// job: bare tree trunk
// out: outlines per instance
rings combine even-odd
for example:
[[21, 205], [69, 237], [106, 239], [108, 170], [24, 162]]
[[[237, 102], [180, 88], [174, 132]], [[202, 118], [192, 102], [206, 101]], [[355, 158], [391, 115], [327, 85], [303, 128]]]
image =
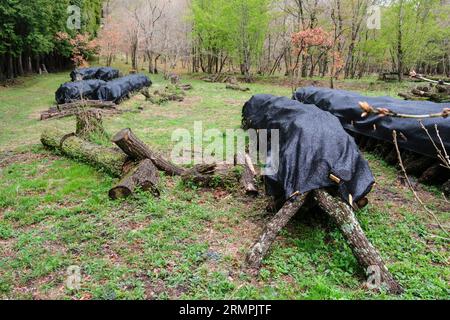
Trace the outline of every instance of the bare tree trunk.
[[397, 65], [398, 77], [399, 81], [403, 81], [403, 42], [403, 34], [402, 30], [403, 26], [403, 0], [399, 0], [399, 7], [398, 28], [397, 49]]

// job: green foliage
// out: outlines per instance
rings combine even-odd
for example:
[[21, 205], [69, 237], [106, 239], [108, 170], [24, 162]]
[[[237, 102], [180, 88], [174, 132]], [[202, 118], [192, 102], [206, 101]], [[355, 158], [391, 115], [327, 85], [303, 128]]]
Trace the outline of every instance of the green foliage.
[[251, 59], [256, 60], [261, 54], [263, 46], [266, 36], [270, 19], [270, 0], [194, 0], [192, 4], [193, 36], [203, 53], [216, 56], [222, 53], [227, 55], [241, 64], [251, 64]]
[[95, 35], [100, 25], [100, 21], [102, 4], [102, 0], [62, 0], [58, 1], [50, 0], [35, 0], [31, 1], [9, 0], [5, 0], [0, 3], [0, 54], [8, 53], [16, 56], [22, 53], [26, 53], [30, 55], [43, 55], [51, 53], [54, 50], [62, 50], [61, 54], [66, 55], [65, 49], [58, 46], [55, 36], [59, 32], [66, 32], [74, 36], [74, 31], [68, 30], [66, 25], [68, 17], [67, 9], [70, 4], [78, 5], [82, 10], [81, 23], [81, 28], [80, 32]]
[[450, 29], [442, 27], [446, 22], [450, 13], [450, 6], [441, 6], [440, 0], [395, 0], [382, 9], [382, 13], [381, 30], [373, 30], [367, 31], [366, 36], [359, 44], [359, 49], [367, 54], [364, 57], [365, 60], [372, 58], [377, 63], [387, 65], [390, 61], [396, 66], [399, 58], [398, 50], [399, 42], [399, 32], [401, 32], [401, 43], [403, 63], [406, 69], [411, 69], [423, 63], [437, 64], [449, 49], [448, 41], [444, 41], [450, 37]]

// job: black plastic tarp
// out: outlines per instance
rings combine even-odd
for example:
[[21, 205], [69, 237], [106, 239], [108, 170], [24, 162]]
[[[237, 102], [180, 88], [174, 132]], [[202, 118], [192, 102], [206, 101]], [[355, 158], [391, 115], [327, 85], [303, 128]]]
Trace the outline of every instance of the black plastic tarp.
[[81, 81], [69, 82], [64, 84], [56, 91], [55, 96], [57, 103], [60, 104], [68, 103], [82, 99], [91, 100], [97, 100], [98, 92], [99, 88], [107, 83], [100, 80], [85, 80]]
[[110, 81], [119, 77], [120, 72], [116, 69], [109, 67], [98, 67], [96, 68], [78, 68], [71, 72], [70, 76], [73, 81], [90, 80], [94, 79], [106, 81]]
[[351, 194], [355, 202], [369, 194], [374, 183], [374, 179], [367, 161], [362, 157], [354, 140], [342, 127], [338, 119], [329, 113], [311, 105], [306, 105], [294, 100], [284, 97], [277, 97], [270, 95], [255, 95], [245, 105], [243, 109], [243, 124], [248, 129], [278, 129], [280, 138], [279, 155], [279, 169], [277, 173], [266, 177], [266, 181], [268, 193], [278, 199], [286, 200], [294, 193], [298, 191], [303, 193], [318, 189], [337, 185], [328, 178], [333, 174], [342, 180], [338, 188], [340, 196], [348, 202]]
[[131, 75], [124, 77], [108, 82], [104, 85], [98, 90], [98, 100], [106, 101], [110, 101], [117, 102], [129, 94], [150, 86], [152, 83], [148, 77], [144, 75]]
[[[339, 118], [344, 128], [350, 131], [370, 137], [385, 141], [393, 142], [393, 132], [395, 129], [402, 138], [399, 138], [399, 145], [404, 149], [420, 154], [432, 157], [436, 157], [437, 152], [426, 133], [421, 127], [419, 120], [411, 119], [387, 117], [381, 117], [374, 115], [362, 119], [363, 112], [359, 106], [359, 102], [367, 102], [375, 108], [387, 108], [397, 113], [415, 115], [421, 115], [438, 113], [442, 112], [444, 108], [450, 108], [450, 103], [436, 103], [424, 101], [408, 101], [387, 97], [366, 97], [354, 92], [314, 87], [305, 87], [298, 89], [294, 95], [294, 99], [307, 104], [313, 104], [321, 109], [330, 113]], [[447, 150], [450, 150], [450, 119], [439, 118], [423, 119], [423, 123], [439, 144], [434, 125], [437, 125]]]

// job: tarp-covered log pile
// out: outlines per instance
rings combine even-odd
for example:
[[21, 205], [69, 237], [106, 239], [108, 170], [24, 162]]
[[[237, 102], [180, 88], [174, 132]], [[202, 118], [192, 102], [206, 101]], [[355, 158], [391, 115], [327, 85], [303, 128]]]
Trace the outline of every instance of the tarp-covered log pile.
[[119, 102], [126, 97], [144, 88], [151, 86], [151, 82], [147, 76], [138, 74], [136, 75], [130, 75], [107, 82], [100, 80], [85, 80], [65, 83], [56, 92], [55, 97], [58, 104], [70, 103], [76, 101], [84, 99], [114, 102]]
[[136, 74], [127, 76], [108, 82], [104, 85], [99, 88], [98, 93], [98, 100], [107, 101], [120, 102], [120, 101], [133, 93], [137, 92], [144, 88], [149, 87], [153, 84], [152, 83], [147, 76], [143, 75]]
[[56, 102], [59, 104], [63, 104], [70, 103], [75, 101], [84, 100], [98, 100], [98, 92], [99, 88], [107, 83], [101, 80], [82, 80], [84, 81], [69, 82], [62, 85], [60, 87], [56, 92], [55, 95]]
[[[270, 130], [279, 130], [279, 148], [270, 144], [268, 164], [274, 169], [278, 168], [273, 175], [265, 177], [268, 193], [281, 203], [281, 208], [267, 225], [247, 255], [247, 262], [251, 268], [259, 268], [264, 258], [267, 254], [277, 235], [302, 208], [308, 202], [312, 201], [317, 205], [336, 223], [360, 264], [369, 274], [370, 268], [377, 268], [381, 284], [391, 293], [397, 294], [403, 292], [402, 288], [391, 275], [379, 253], [371, 243], [364, 233], [351, 206], [355, 206], [354, 201], [361, 200], [370, 192], [374, 182], [373, 176], [366, 161], [361, 155], [353, 138], [347, 134], [336, 117], [312, 105], [306, 105], [291, 99], [266, 95], [256, 95], [246, 103], [243, 109], [243, 129]], [[279, 165], [274, 167], [276, 152], [279, 152]], [[335, 191], [343, 200], [333, 194]]]
[[[352, 137], [347, 134], [336, 117], [314, 106], [306, 105], [288, 98], [268, 95], [256, 95], [246, 103], [243, 112], [243, 119], [246, 129], [278, 129], [280, 135], [279, 170], [275, 175], [266, 177], [267, 186], [270, 194], [278, 199], [286, 200], [295, 192], [305, 193], [313, 190], [337, 185], [330, 178], [330, 174], [340, 178], [341, 182], [338, 187], [341, 197], [352, 205], [363, 198], [370, 192], [374, 179], [367, 162], [361, 155]], [[354, 200], [349, 202], [349, 198]]]
[[[436, 148], [450, 150], [450, 118], [446, 117], [444, 111], [450, 107], [450, 103], [437, 103], [425, 101], [408, 101], [387, 97], [368, 97], [352, 92], [313, 87], [298, 88], [293, 98], [307, 104], [313, 105], [336, 116], [340, 121], [343, 127], [354, 136], [361, 148], [368, 151], [376, 151], [389, 163], [393, 164], [398, 163], [398, 156], [393, 144], [393, 131], [398, 132], [398, 143], [402, 150], [403, 159], [408, 173], [419, 176], [419, 182], [440, 185], [449, 180], [450, 176], [450, 170], [443, 167]], [[379, 114], [372, 114], [363, 118], [363, 112], [360, 107], [360, 102], [366, 102], [375, 109], [387, 109], [398, 114], [421, 116], [417, 119], [411, 118], [386, 116], [381, 118]], [[442, 117], [426, 117], [434, 114], [442, 114]], [[422, 124], [427, 129], [423, 129]]]

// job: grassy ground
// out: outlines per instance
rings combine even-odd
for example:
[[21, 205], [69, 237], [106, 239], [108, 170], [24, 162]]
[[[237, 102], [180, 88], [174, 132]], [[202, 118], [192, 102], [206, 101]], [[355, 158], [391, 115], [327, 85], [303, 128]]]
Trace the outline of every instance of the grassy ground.
[[[259, 276], [252, 276], [246, 272], [243, 263], [246, 252], [270, 216], [264, 211], [267, 199], [248, 200], [239, 190], [204, 190], [186, 186], [177, 178], [163, 177], [162, 199], [156, 200], [145, 193], [127, 201], [111, 202], [106, 195], [114, 180], [90, 167], [49, 153], [39, 145], [39, 136], [43, 128], [53, 125], [70, 132], [74, 127], [74, 119], [38, 122], [38, 113], [53, 104], [55, 89], [69, 77], [65, 73], [23, 79], [23, 83], [11, 88], [0, 88], [0, 117], [2, 125], [0, 132], [0, 298], [43, 299], [224, 299], [392, 299], [397, 297], [369, 292], [362, 286], [364, 274], [334, 225], [318, 212], [305, 213], [291, 222], [278, 239]], [[371, 205], [357, 214], [367, 234], [380, 250], [393, 274], [407, 290], [401, 299], [448, 299], [450, 276], [448, 242], [432, 235], [439, 235], [440, 231], [416, 203], [411, 192], [399, 182], [396, 170], [373, 155], [367, 155], [378, 182], [370, 197]], [[130, 113], [105, 119], [105, 125], [110, 134], [129, 126], [148, 144], [168, 154], [172, 148], [171, 134], [174, 129], [181, 128], [192, 130], [194, 121], [203, 121], [206, 128], [239, 128], [242, 104], [254, 93], [290, 94], [289, 86], [277, 86], [274, 78], [250, 86], [251, 93], [226, 91], [223, 84], [212, 84], [190, 79], [194, 87], [184, 102], [153, 106], [137, 96], [123, 105], [123, 109], [145, 108], [141, 113]], [[400, 87], [378, 83], [372, 80], [341, 82], [338, 86], [376, 95], [395, 95]], [[419, 193], [436, 211], [442, 222], [449, 223], [449, 205], [434, 188], [419, 186]], [[73, 265], [80, 266], [82, 271], [82, 290], [70, 291], [65, 286], [67, 268]], [[161, 77], [152, 77], [157, 88], [165, 85]]]

